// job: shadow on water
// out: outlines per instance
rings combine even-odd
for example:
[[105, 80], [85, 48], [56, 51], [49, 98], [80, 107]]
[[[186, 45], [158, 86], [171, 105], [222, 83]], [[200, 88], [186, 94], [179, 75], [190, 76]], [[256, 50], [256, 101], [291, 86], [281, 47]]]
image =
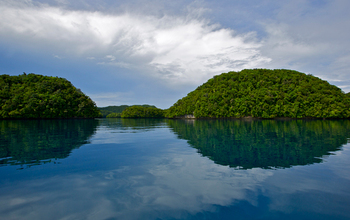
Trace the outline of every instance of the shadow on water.
[[28, 167], [45, 163], [55, 162], [55, 159], [60, 159], [68, 157], [72, 150], [78, 148], [84, 144], [88, 143], [89, 138], [94, 134], [100, 121], [92, 119], [65, 119], [63, 120], [4, 120], [0, 121], [0, 166], [9, 165], [25, 165]]
[[169, 120], [168, 123], [172, 130], [177, 134], [179, 138], [187, 140], [190, 145], [198, 150], [198, 152], [204, 156], [209, 158], [219, 165], [227, 165], [239, 169], [248, 169], [258, 167], [267, 169], [270, 168], [287, 168], [297, 165], [304, 165], [322, 162], [325, 155], [330, 155], [334, 151], [340, 150], [341, 146], [347, 143], [350, 136], [350, 120], [241, 120]]

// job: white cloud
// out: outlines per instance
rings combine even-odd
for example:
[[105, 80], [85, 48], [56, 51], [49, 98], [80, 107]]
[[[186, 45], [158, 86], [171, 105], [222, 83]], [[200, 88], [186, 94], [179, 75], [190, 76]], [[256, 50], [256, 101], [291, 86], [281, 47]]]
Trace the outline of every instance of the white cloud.
[[[26, 46], [33, 46], [45, 50], [51, 50], [56, 53], [87, 57], [95, 57], [98, 64], [120, 66], [118, 67], [139, 69], [143, 73], [175, 84], [182, 83], [196, 85], [205, 81], [213, 75], [224, 72], [246, 68], [260, 67], [271, 60], [261, 55], [259, 51], [261, 44], [255, 40], [254, 33], [238, 34], [230, 29], [226, 29], [213, 24], [197, 15], [203, 11], [196, 8], [186, 16], [166, 16], [158, 17], [147, 15], [139, 15], [125, 12], [120, 14], [105, 14], [101, 12], [79, 11], [69, 10], [42, 4], [35, 4], [30, 1], [23, 1], [15, 3], [8, 1], [0, 2], [0, 36], [7, 39], [16, 39]], [[108, 61], [102, 60], [108, 57]]]
[[[145, 6], [151, 3], [138, 1], [115, 3], [112, 7], [121, 6], [102, 11], [97, 3], [88, 2], [94, 6], [84, 6], [87, 10], [68, 9], [73, 2], [56, 7], [27, 0], [12, 1], [8, 0], [0, 0], [0, 42], [5, 45], [15, 45], [23, 50], [50, 55], [55, 54], [65, 58], [65, 61], [73, 60], [83, 62], [76, 65], [84, 66], [83, 61], [97, 65], [99, 69], [119, 76], [126, 73], [132, 79], [138, 78], [175, 91], [190, 91], [214, 75], [229, 71], [247, 68], [286, 68], [312, 74], [340, 87], [346, 92], [350, 91], [349, 69], [349, 42], [350, 32], [347, 27], [348, 15], [347, 9], [350, 3], [338, 0], [321, 4], [307, 1], [282, 2], [278, 3], [268, 0], [254, 2], [257, 8], [242, 2], [230, 5], [223, 11], [218, 10], [219, 5], [196, 1], [187, 7], [183, 3], [170, 3], [166, 7], [164, 2], [157, 1], [153, 11], [149, 5], [145, 8], [137, 5]], [[225, 17], [229, 23], [224, 28], [218, 24], [213, 24], [210, 19], [203, 19], [210, 14], [214, 17]], [[232, 28], [238, 25], [248, 26], [238, 32]], [[181, 14], [168, 10], [174, 4], [178, 13], [181, 4]], [[174, 101], [186, 94], [178, 94]], [[202, 6], [213, 6], [210, 11]], [[82, 6], [89, 3], [81, 1]], [[108, 3], [101, 3], [105, 8]]]
[[110, 59], [108, 60], [112, 61], [116, 60], [116, 57], [112, 55], [108, 55], [104, 58]]
[[90, 94], [91, 99], [96, 101], [96, 105], [101, 107], [110, 105], [110, 103], [115, 103], [112, 105], [125, 105], [132, 104], [132, 99], [134, 95], [134, 93], [132, 92], [108, 92], [106, 93]]
[[260, 22], [264, 28], [267, 35], [264, 39], [263, 45], [260, 49], [263, 56], [271, 57], [272, 61], [266, 66], [272, 68], [286, 68], [293, 69], [312, 74], [326, 80], [335, 82], [336, 85], [341, 86], [343, 82], [349, 86], [349, 69], [350, 71], [349, 60], [350, 54], [348, 49], [350, 46], [350, 31], [348, 27], [349, 14], [346, 8], [350, 7], [350, 2], [341, 0], [331, 1], [327, 1], [322, 4], [319, 2], [297, 0], [289, 3], [281, 4], [274, 17]]
[[64, 59], [64, 57], [57, 55], [54, 54], [53, 57], [59, 59]]
[[258, 49], [261, 45], [253, 41], [247, 43], [246, 40], [252, 37], [249, 35], [235, 35], [233, 31], [228, 29], [219, 29], [215, 26], [206, 25], [196, 22], [195, 23], [183, 24], [164, 30], [158, 31], [155, 36], [157, 50], [156, 55], [150, 64], [154, 66], [163, 77], [172, 79], [180, 78], [183, 84], [187, 81], [199, 83], [202, 82], [215, 74], [232, 70], [239, 70], [245, 68], [255, 67], [270, 61], [271, 60], [260, 55]]

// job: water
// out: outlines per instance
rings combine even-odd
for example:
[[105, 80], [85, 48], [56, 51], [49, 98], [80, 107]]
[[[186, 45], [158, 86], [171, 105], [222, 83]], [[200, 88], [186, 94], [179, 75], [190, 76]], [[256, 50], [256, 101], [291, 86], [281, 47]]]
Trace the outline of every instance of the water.
[[350, 135], [350, 120], [291, 120], [287, 121], [265, 120], [244, 121], [240, 120], [161, 120], [139, 119], [99, 119], [97, 120], [52, 120], [0, 121], [0, 219], [182, 219], [340, 219], [350, 219], [350, 146], [348, 142]]

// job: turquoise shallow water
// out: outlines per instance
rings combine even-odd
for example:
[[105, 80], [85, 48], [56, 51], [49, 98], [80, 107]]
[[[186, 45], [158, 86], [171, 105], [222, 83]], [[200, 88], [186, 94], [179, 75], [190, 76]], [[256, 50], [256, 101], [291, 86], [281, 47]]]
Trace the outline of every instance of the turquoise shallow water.
[[50, 120], [0, 121], [0, 219], [259, 219], [350, 219], [350, 146], [348, 142], [350, 135], [350, 120], [291, 120], [287, 121], [265, 120], [244, 121], [240, 120], [161, 120], [139, 119], [97, 119], [95, 120]]

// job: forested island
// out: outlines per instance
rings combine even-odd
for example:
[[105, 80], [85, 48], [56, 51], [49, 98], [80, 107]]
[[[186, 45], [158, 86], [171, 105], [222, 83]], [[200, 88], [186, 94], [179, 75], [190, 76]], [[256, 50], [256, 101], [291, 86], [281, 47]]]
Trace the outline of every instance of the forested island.
[[180, 118], [184, 117], [203, 118], [243, 118], [247, 117], [258, 118], [277, 118], [281, 117], [292, 118], [350, 118], [350, 103], [349, 94], [345, 94], [341, 89], [329, 83], [314, 76], [291, 70], [279, 69], [274, 70], [262, 69], [247, 69], [239, 72], [230, 72], [215, 76], [183, 98], [179, 100], [167, 110], [165, 116], [169, 118]]
[[100, 113], [95, 103], [80, 90], [73, 86], [71, 82], [63, 78], [46, 76], [34, 74], [27, 74], [25, 73], [18, 76], [0, 75], [0, 119], [26, 119], [30, 118], [34, 119], [61, 118], [92, 118], [99, 117]]
[[103, 107], [97, 108], [95, 103], [91, 99], [65, 79], [34, 74], [23, 74], [18, 76], [0, 75], [0, 100], [1, 104], [0, 113], [0, 119], [25, 118], [85, 118], [106, 117], [111, 118], [115, 117], [134, 118], [259, 118], [350, 118], [350, 93], [346, 94], [339, 88], [314, 76], [291, 70], [281, 69], [270, 70], [266, 69], [247, 69], [237, 72], [230, 72], [215, 76], [181, 99], [168, 109], [163, 110], [151, 105], [141, 105], [127, 106], [129, 105]]
[[127, 108], [121, 113], [121, 117], [124, 118], [164, 118], [165, 116], [165, 111], [161, 109], [153, 107], [136, 106], [132, 106]]
[[[146, 111], [147, 111], [148, 108], [155, 108], [157, 107], [153, 105], [149, 105], [145, 104], [146, 105], [131, 105], [133, 106], [125, 105], [116, 106], [98, 107], [99, 111], [100, 110], [102, 117], [111, 118], [118, 118], [122, 117], [122, 112], [126, 109], [135, 106], [140, 107], [142, 108], [134, 108], [134, 110], [127, 110], [128, 113], [124, 116], [126, 116], [130, 115], [131, 112], [137, 109], [142, 109]], [[146, 114], [142, 113], [142, 117], [146, 116], [144, 115]], [[141, 115], [135, 115], [138, 117], [140, 116], [141, 118]]]

